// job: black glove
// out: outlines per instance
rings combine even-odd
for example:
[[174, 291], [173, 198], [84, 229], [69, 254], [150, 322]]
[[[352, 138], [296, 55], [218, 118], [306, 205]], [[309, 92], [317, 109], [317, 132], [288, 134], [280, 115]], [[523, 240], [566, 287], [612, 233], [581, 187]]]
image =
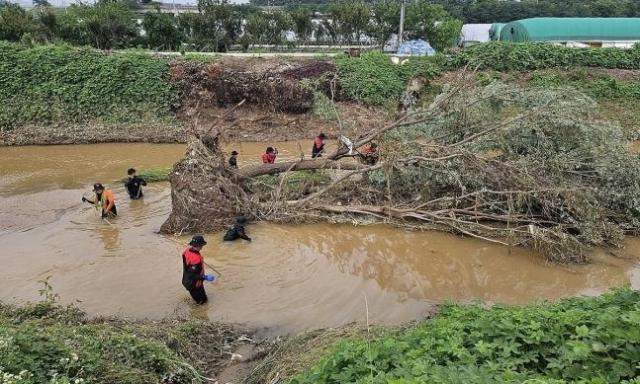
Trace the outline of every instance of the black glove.
[[83, 195], [82, 200], [82, 202], [86, 202], [87, 200]]

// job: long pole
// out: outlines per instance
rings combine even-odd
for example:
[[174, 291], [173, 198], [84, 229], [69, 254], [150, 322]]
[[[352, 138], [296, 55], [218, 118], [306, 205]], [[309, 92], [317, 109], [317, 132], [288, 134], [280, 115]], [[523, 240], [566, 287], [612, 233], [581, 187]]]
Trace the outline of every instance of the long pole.
[[398, 49], [399, 49], [403, 39], [404, 28], [405, 10], [405, 0], [401, 0], [400, 19], [399, 25], [399, 29], [397, 41], [398, 41], [397, 48]]

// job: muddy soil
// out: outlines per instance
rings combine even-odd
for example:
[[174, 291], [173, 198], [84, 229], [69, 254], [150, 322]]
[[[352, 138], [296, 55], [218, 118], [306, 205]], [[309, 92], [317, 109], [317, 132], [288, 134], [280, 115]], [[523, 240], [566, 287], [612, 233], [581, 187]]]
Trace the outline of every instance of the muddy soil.
[[147, 125], [141, 124], [111, 125], [93, 123], [85, 124], [61, 124], [44, 126], [36, 125], [25, 126], [0, 132], [0, 146], [49, 145], [108, 143], [114, 142], [125, 143], [185, 143], [187, 138], [185, 132], [177, 122], [170, 124], [151, 124]]

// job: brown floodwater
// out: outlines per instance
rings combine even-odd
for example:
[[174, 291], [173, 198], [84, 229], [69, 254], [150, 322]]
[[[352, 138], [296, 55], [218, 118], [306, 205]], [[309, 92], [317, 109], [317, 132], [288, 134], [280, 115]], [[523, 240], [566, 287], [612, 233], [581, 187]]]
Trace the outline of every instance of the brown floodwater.
[[[206, 235], [209, 242], [203, 253], [207, 262], [223, 273], [218, 282], [206, 285], [211, 301], [206, 307], [193, 307], [182, 285], [180, 253], [189, 238], [164, 236], [155, 233], [170, 211], [170, 190], [167, 183], [155, 183], [146, 187], [144, 200], [130, 202], [119, 180], [130, 165], [139, 169], [171, 165], [184, 151], [184, 145], [132, 144], [102, 144], [94, 145], [0, 148], [0, 300], [15, 302], [38, 299], [39, 281], [49, 276], [54, 290], [64, 302], [75, 302], [91, 315], [114, 315], [154, 319], [170, 316], [189, 316], [240, 323], [277, 333], [341, 325], [366, 319], [366, 307], [373, 323], [398, 323], [423, 317], [437, 303], [447, 300], [518, 304], [576, 295], [594, 295], [627, 283], [640, 289], [640, 269], [636, 255], [640, 254], [640, 240], [629, 239], [624, 250], [616, 250], [617, 258], [604, 251], [594, 251], [594, 263], [582, 266], [548, 265], [525, 249], [514, 249], [435, 232], [409, 232], [384, 226], [361, 227], [323, 224], [289, 226], [268, 224], [253, 224], [247, 229], [254, 242], [222, 243], [220, 233]], [[79, 199], [98, 180], [115, 190], [119, 216], [108, 224], [97, 218], [93, 209]], [[225, 148], [239, 150], [242, 165], [257, 161], [266, 144], [242, 143]], [[277, 143], [282, 159], [300, 157], [298, 143]]]

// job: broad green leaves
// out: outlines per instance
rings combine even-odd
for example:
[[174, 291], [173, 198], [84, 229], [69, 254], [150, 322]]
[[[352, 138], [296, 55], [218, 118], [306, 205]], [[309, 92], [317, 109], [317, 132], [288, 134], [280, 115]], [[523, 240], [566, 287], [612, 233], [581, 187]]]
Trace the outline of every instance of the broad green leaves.
[[640, 375], [640, 332], [637, 323], [640, 318], [640, 292], [622, 289], [602, 297], [568, 299], [555, 304], [545, 304], [524, 308], [497, 307], [488, 310], [477, 306], [447, 305], [435, 319], [426, 321], [406, 331], [400, 332], [372, 341], [369, 345], [365, 340], [348, 342], [340, 345], [316, 367], [292, 380], [293, 384], [350, 383], [388, 383], [402, 384], [425, 383], [578, 383], [582, 384], [617, 383], [623, 380], [632, 380]]

